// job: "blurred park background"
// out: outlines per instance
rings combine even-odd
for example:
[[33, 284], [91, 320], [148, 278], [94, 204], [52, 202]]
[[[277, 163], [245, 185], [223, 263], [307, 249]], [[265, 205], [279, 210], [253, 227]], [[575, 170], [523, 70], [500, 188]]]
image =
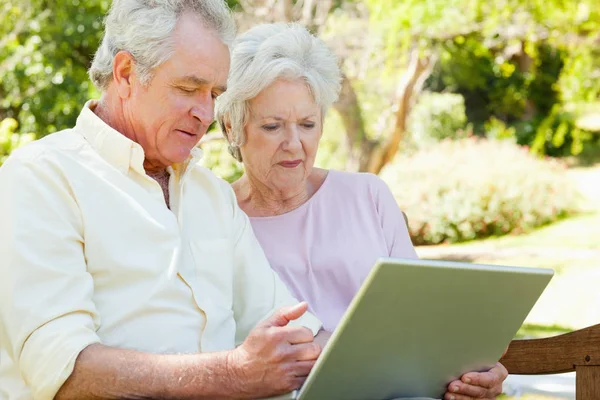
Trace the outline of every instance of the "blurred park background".
[[[327, 42], [338, 56], [344, 75], [341, 97], [327, 116], [317, 162], [320, 167], [377, 173], [388, 183], [409, 219], [411, 235], [421, 257], [553, 268], [557, 274], [525, 323], [519, 336], [545, 336], [600, 323], [600, 192], [600, 3], [596, 0], [229, 0], [242, 32], [258, 22], [297, 21], [307, 26]], [[85, 100], [99, 96], [85, 73], [101, 37], [102, 17], [110, 5], [110, 0], [0, 0], [0, 163], [18, 146], [73, 125]], [[211, 130], [202, 141], [205, 165], [230, 182], [242, 174], [241, 166], [230, 157], [219, 131]]]

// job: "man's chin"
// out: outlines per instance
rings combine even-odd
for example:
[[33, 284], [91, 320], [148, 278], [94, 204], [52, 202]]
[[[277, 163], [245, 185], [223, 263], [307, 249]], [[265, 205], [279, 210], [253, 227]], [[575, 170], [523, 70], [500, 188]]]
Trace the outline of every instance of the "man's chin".
[[169, 158], [172, 164], [178, 164], [186, 162], [190, 158], [192, 151], [194, 147], [190, 148], [186, 147], [184, 148], [180, 148], [176, 151], [171, 154]]

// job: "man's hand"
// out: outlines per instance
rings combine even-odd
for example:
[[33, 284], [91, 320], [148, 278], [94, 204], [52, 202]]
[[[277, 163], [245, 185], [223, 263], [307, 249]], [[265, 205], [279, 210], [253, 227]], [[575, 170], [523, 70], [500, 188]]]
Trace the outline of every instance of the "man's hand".
[[494, 399], [502, 393], [502, 384], [509, 374], [503, 364], [497, 363], [495, 367], [486, 372], [470, 372], [463, 375], [460, 380], [453, 381], [448, 386], [448, 391], [443, 398], [446, 400], [462, 400], [485, 399]]
[[327, 344], [332, 334], [332, 333], [329, 332], [322, 329], [321, 329], [315, 337], [314, 340], [321, 348], [323, 350]]
[[228, 361], [228, 369], [231, 373], [233, 384], [243, 393], [253, 397], [266, 397], [289, 392], [300, 387], [312, 368], [321, 351], [321, 347], [314, 340], [311, 330], [304, 327], [296, 327], [288, 326], [289, 322], [299, 318], [306, 312], [308, 305], [304, 302], [291, 307], [283, 307], [269, 318], [252, 330], [244, 342], [229, 354]]

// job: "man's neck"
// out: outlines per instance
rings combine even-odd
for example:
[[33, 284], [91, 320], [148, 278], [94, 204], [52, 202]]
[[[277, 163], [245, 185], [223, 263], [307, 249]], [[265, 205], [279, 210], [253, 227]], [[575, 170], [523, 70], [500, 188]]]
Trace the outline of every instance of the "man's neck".
[[110, 92], [112, 92], [112, 88], [108, 88], [107, 92], [103, 93], [95, 108], [92, 111], [109, 126], [131, 140], [137, 143], [133, 129], [129, 128], [125, 120], [121, 102], [117, 95], [115, 99], [115, 94]]
[[[131, 126], [125, 119], [121, 100], [114, 92], [113, 88], [109, 88], [102, 96], [95, 108], [92, 111], [109, 126], [134, 142], [139, 143], [135, 134], [135, 130]], [[145, 159], [143, 163], [143, 167], [149, 176], [160, 176], [166, 173], [166, 167], [160, 163]]]

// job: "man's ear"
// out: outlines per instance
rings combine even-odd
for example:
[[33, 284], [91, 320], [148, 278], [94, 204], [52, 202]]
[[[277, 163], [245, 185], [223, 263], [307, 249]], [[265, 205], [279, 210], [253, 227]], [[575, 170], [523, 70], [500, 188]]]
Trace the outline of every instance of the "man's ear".
[[113, 62], [113, 81], [121, 98], [128, 98], [131, 94], [132, 83], [135, 73], [133, 56], [128, 51], [119, 51], [115, 56]]

